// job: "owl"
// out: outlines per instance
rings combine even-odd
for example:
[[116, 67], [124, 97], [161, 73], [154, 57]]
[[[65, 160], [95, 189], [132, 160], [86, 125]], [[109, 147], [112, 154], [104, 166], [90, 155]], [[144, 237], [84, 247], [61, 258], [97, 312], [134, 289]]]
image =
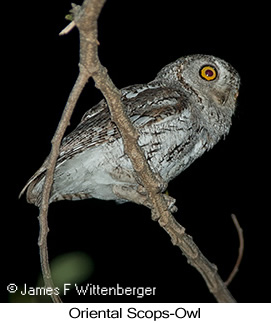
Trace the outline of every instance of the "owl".
[[[121, 89], [121, 99], [127, 114], [139, 134], [138, 143], [145, 155], [146, 159], [154, 173], [160, 175], [166, 186], [171, 180], [177, 176], [206, 151], [213, 147], [217, 142], [229, 132], [236, 105], [240, 82], [239, 75], [232, 66], [223, 60], [210, 55], [190, 55], [179, 59], [163, 68], [152, 81], [146, 84], [133, 85]], [[139, 197], [144, 194], [137, 179], [130, 161], [124, 151], [123, 141], [115, 124], [111, 120], [107, 102], [103, 100], [86, 112], [77, 127], [67, 136], [62, 141], [54, 175], [54, 179], [49, 202], [64, 200], [76, 200], [92, 198], [107, 200], [115, 200], [119, 202], [132, 201], [144, 204]], [[48, 159], [28, 181], [22, 192], [27, 191], [27, 202], [40, 206], [41, 196]]]

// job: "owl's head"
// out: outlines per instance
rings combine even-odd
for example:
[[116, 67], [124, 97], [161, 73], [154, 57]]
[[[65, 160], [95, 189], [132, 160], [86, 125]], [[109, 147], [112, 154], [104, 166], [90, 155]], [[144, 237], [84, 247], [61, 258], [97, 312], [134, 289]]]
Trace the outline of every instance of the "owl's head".
[[234, 68], [228, 63], [221, 59], [208, 55], [191, 55], [189, 56], [183, 57], [172, 63], [164, 67], [158, 74], [156, 80], [159, 79], [170, 83], [183, 88], [184, 90], [197, 95], [198, 99], [206, 103], [207, 99], [209, 103], [213, 103], [218, 106], [226, 106], [235, 108], [235, 102], [238, 94], [240, 83], [240, 77]]

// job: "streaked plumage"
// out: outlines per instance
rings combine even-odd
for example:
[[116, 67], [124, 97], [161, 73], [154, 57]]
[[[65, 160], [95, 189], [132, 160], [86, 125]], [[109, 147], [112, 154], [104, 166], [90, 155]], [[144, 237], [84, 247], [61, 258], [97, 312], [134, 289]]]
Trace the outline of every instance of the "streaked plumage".
[[[166, 183], [178, 175], [196, 159], [218, 142], [220, 138], [227, 134], [231, 125], [231, 119], [235, 109], [240, 81], [238, 74], [229, 64], [213, 56], [201, 55], [194, 55], [181, 58], [163, 68], [154, 80], [147, 84], [128, 86], [122, 90], [122, 99], [127, 113], [140, 134], [139, 142], [153, 171], [161, 176]], [[95, 198], [107, 200], [131, 200], [130, 194], [124, 192], [138, 191], [138, 184], [134, 177], [133, 170], [128, 157], [124, 154], [122, 140], [116, 127], [111, 121], [107, 103], [103, 100], [85, 113], [77, 128], [64, 138], [61, 146], [56, 168], [50, 202], [66, 199], [73, 200], [89, 198]], [[27, 201], [39, 206], [46, 167], [46, 161], [30, 179], [23, 190], [27, 189]]]

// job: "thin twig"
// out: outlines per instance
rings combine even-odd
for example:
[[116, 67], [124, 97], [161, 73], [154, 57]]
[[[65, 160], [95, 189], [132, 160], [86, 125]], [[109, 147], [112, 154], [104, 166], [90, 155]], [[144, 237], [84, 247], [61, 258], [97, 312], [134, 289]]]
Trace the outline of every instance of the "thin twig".
[[73, 21], [67, 25], [59, 34], [59, 36], [62, 36], [67, 34], [76, 26], [74, 21]]
[[234, 267], [231, 273], [228, 278], [225, 282], [225, 285], [228, 286], [231, 282], [237, 273], [239, 269], [240, 264], [242, 260], [244, 249], [244, 242], [243, 231], [238, 221], [236, 216], [233, 214], [231, 214], [231, 216], [235, 226], [238, 233], [239, 241], [239, 246], [238, 257]]

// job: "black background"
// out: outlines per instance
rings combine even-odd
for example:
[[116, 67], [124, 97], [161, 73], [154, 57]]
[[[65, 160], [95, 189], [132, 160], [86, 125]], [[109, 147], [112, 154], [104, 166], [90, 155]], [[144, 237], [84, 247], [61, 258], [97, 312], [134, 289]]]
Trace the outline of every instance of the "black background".
[[[151, 81], [163, 66], [185, 55], [198, 53], [215, 55], [231, 63], [240, 73], [242, 82], [237, 109], [230, 134], [177, 178], [169, 184], [169, 194], [177, 199], [178, 212], [175, 217], [186, 229], [209, 260], [217, 265], [222, 279], [226, 280], [234, 265], [238, 251], [238, 237], [230, 215], [235, 212], [244, 231], [245, 245], [244, 257], [238, 273], [229, 288], [238, 302], [270, 302], [270, 244], [269, 240], [270, 208], [270, 180], [269, 176], [270, 124], [269, 75], [267, 22], [263, 14], [268, 8], [241, 7], [229, 2], [220, 4], [173, 1], [159, 2], [152, 0], [108, 0], [99, 19], [100, 58], [116, 85], [121, 88], [127, 85]], [[68, 24], [64, 18], [70, 8], [70, 1], [48, 1], [45, 8], [41, 2], [28, 2], [18, 6], [12, 18], [12, 25], [7, 27], [7, 59], [2, 61], [3, 70], [7, 71], [3, 96], [2, 121], [2, 226], [2, 276], [4, 301], [9, 301], [6, 290], [7, 283], [35, 285], [40, 271], [37, 241], [39, 229], [37, 218], [39, 209], [26, 203], [25, 198], [18, 200], [18, 194], [28, 179], [37, 169], [50, 151], [50, 142], [78, 72], [79, 33], [75, 29], [67, 36], [59, 37], [58, 33]], [[171, 244], [170, 239], [157, 223], [151, 221], [149, 209], [129, 203], [117, 205], [113, 202], [86, 200], [78, 202], [58, 202], [51, 205], [49, 213], [49, 249], [50, 259], [71, 251], [83, 251], [91, 257], [95, 265], [94, 273], [86, 282], [107, 286], [156, 286], [156, 296], [141, 299], [146, 302], [215, 302], [198, 272], [189, 265], [179, 249]], [[78, 123], [84, 112], [101, 99], [101, 95], [90, 80], [79, 101], [68, 131]], [[73, 292], [62, 300], [72, 302], [106, 302], [139, 301], [134, 297], [80, 297]]]

